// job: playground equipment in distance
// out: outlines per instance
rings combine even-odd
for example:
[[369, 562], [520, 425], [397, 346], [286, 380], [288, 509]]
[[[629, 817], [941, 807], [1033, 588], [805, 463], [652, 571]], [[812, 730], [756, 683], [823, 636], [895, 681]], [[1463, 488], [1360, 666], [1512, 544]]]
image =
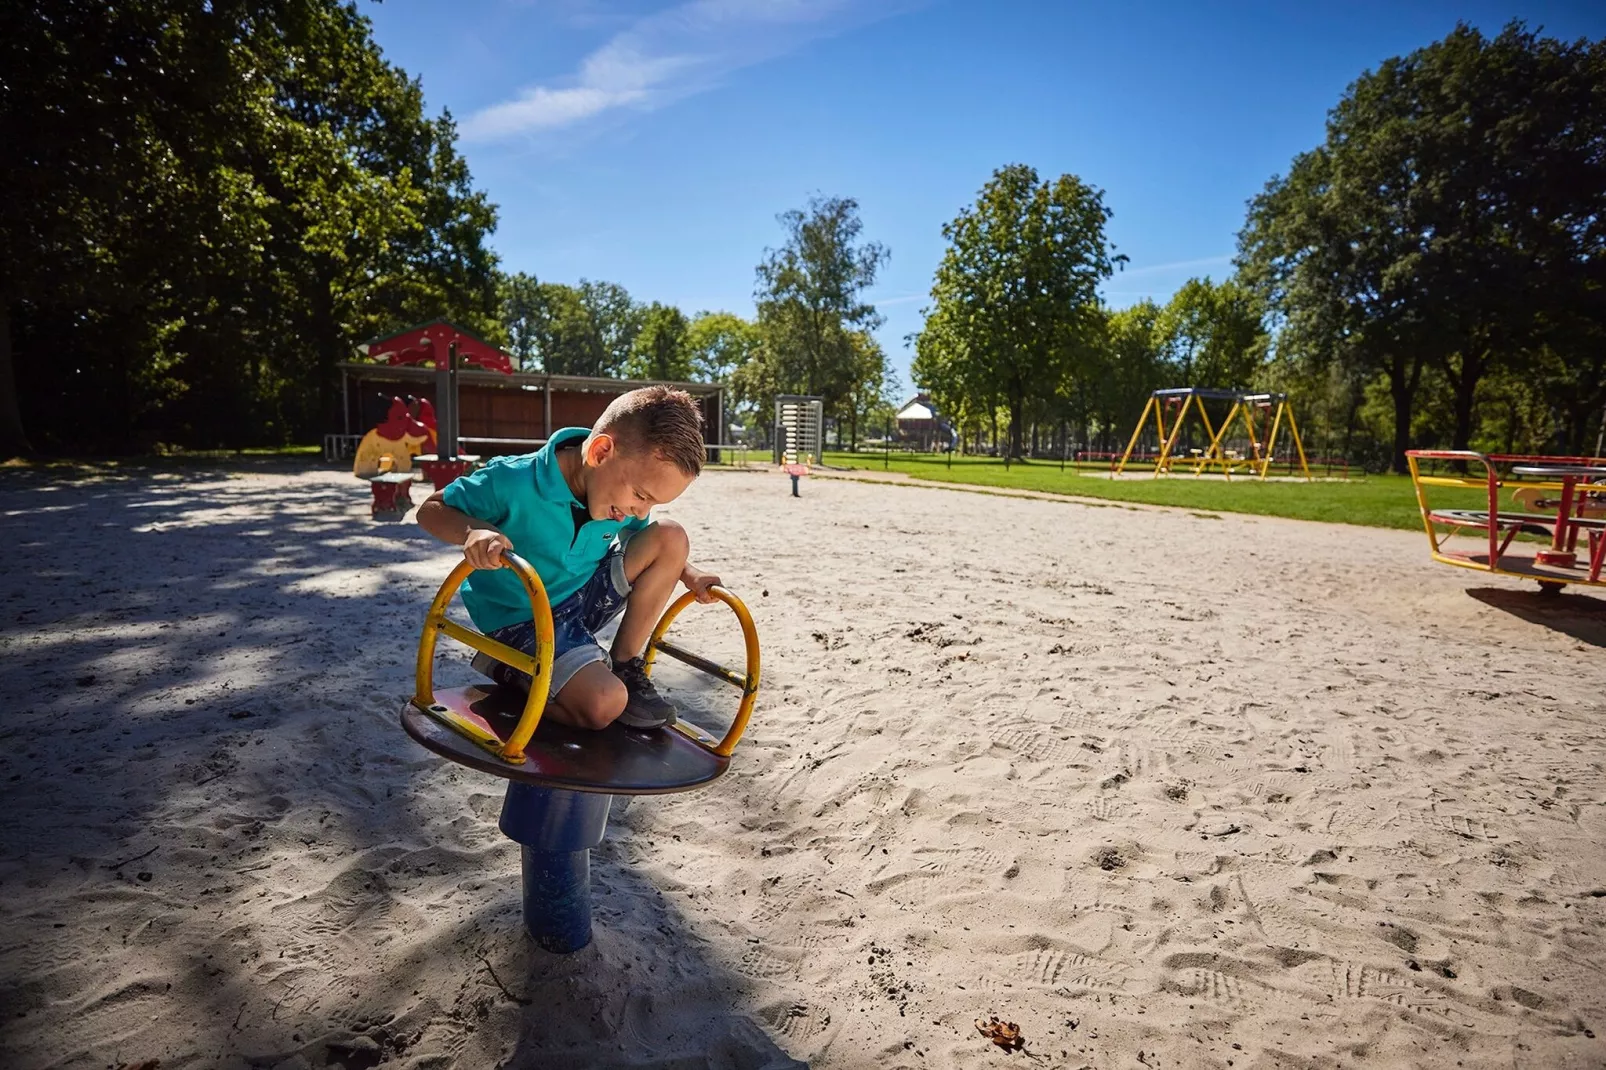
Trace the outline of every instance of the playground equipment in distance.
[[[1127, 446], [1112, 475], [1122, 474], [1152, 414], [1160, 450], [1155, 460], [1154, 475], [1171, 474], [1176, 466], [1190, 467], [1196, 476], [1208, 469], [1219, 470], [1227, 480], [1240, 468], [1264, 480], [1275, 454], [1278, 436], [1284, 424], [1298, 457], [1300, 470], [1306, 480], [1312, 479], [1287, 393], [1256, 393], [1234, 390], [1185, 387], [1153, 390]], [[1204, 449], [1191, 449], [1187, 455], [1178, 455], [1177, 448], [1190, 412], [1196, 412], [1209, 445]], [[1218, 427], [1212, 425], [1204, 402], [1208, 400], [1231, 401], [1231, 408]], [[1240, 418], [1248, 439], [1242, 447], [1233, 445], [1228, 433]], [[1263, 415], [1262, 427], [1256, 422]]]

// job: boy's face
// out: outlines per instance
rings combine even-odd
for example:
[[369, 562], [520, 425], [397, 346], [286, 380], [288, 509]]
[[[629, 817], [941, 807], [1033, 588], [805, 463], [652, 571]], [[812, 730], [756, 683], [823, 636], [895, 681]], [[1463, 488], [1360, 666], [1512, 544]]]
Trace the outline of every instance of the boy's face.
[[649, 451], [623, 448], [620, 441], [607, 434], [599, 434], [592, 437], [585, 451], [586, 475], [586, 505], [592, 519], [621, 521], [630, 517], [645, 518], [653, 506], [674, 500], [686, 490], [694, 479]]

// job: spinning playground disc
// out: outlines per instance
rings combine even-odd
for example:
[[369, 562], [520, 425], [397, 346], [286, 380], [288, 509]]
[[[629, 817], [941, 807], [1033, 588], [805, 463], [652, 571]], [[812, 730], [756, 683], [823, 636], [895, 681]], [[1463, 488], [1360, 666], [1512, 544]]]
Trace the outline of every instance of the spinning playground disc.
[[[553, 642], [551, 610], [539, 577], [523, 558], [507, 553], [505, 559], [527, 589], [536, 626], [536, 656], [526, 654], [445, 618], [446, 607], [472, 568], [465, 561], [452, 570], [432, 602], [419, 643], [414, 696], [401, 709], [402, 726], [413, 739], [440, 756], [485, 773], [540, 787], [610, 794], [658, 794], [690, 790], [722, 775], [751, 715], [759, 684], [759, 647], [751, 616], [741, 599], [717, 586], [712, 592], [737, 615], [744, 639], [745, 665], [740, 673], [698, 655], [664, 639], [675, 618], [696, 598], [689, 592], [670, 605], [658, 622], [643, 657], [649, 674], [660, 652], [741, 690], [739, 709], [721, 740], [684, 721], [665, 729], [635, 730], [616, 723], [601, 731], [577, 729], [543, 719], [549, 695]], [[532, 675], [529, 696], [513, 688], [485, 684], [434, 691], [433, 669], [436, 646], [441, 633]]]

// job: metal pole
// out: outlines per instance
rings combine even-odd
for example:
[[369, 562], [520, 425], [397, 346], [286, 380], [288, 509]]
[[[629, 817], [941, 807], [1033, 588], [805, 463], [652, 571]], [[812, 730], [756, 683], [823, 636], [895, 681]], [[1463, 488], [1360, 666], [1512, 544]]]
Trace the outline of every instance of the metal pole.
[[603, 842], [612, 795], [541, 788], [517, 782], [509, 782], [499, 823], [500, 831], [522, 846], [523, 914], [527, 931], [542, 949], [561, 954], [576, 952], [591, 942], [591, 909], [589, 883], [589, 850]]
[[447, 386], [450, 404], [446, 423], [449, 429], [442, 451], [443, 459], [456, 460], [459, 430], [458, 414], [459, 402], [457, 372], [457, 342], [448, 344], [447, 363]]

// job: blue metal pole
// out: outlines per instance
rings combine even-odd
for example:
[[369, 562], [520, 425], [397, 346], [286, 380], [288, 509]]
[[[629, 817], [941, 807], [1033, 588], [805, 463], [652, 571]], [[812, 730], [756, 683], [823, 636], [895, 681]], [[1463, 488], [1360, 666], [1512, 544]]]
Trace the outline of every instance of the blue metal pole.
[[591, 911], [589, 881], [589, 850], [603, 840], [612, 797], [605, 794], [556, 790], [510, 781], [499, 824], [504, 834], [522, 845], [523, 913], [527, 930], [541, 948], [556, 953], [570, 953], [585, 947], [591, 941]]

